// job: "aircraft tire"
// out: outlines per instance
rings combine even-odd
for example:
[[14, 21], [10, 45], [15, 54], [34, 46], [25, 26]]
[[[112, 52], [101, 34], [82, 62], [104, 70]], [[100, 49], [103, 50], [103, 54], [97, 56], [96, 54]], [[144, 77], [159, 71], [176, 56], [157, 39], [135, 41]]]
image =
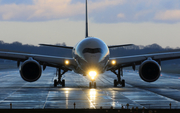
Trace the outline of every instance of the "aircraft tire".
[[96, 82], [94, 82], [94, 88], [96, 88]]
[[92, 86], [92, 83], [90, 81], [89, 83], [89, 88], [93, 87]]
[[65, 80], [63, 78], [62, 83], [62, 87], [65, 87]]
[[122, 87], [125, 87], [125, 80], [122, 80]]
[[115, 78], [114, 83], [114, 87], [117, 87], [117, 80]]
[[54, 87], [57, 87], [57, 80], [55, 78], [54, 83]]

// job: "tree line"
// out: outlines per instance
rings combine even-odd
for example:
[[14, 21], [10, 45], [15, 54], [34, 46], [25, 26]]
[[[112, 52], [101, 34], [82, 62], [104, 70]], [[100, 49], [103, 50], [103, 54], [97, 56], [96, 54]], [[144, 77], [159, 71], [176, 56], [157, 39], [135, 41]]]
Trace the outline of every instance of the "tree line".
[[[19, 42], [7, 43], [0, 41], [0, 51], [20, 52], [25, 53], [37, 54], [46, 55], [54, 56], [67, 57], [72, 57], [72, 51], [70, 49], [66, 49], [54, 47], [38, 46], [31, 45], [27, 44], [23, 44]], [[137, 55], [144, 54], [157, 53], [161, 52], [176, 51], [180, 51], [180, 49], [178, 48], [174, 49], [169, 47], [163, 48], [160, 45], [156, 44], [150, 44], [152, 45], [143, 46], [139, 45], [135, 45], [131, 46], [121, 47], [110, 49], [110, 57], [117, 57], [122, 56]], [[180, 62], [180, 60], [175, 60], [171, 61], [166, 63], [175, 63]], [[64, 43], [58, 43], [55, 45], [66, 46], [66, 44]], [[3, 61], [2, 58], [1, 61]]]

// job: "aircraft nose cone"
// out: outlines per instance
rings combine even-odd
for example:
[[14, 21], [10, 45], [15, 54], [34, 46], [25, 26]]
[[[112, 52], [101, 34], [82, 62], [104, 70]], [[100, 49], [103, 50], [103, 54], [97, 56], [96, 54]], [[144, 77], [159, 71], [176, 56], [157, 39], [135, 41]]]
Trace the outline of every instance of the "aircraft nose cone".
[[91, 54], [88, 54], [84, 55], [84, 58], [86, 62], [86, 65], [82, 66], [82, 69], [86, 70], [88, 72], [90, 70], [100, 71], [101, 69], [101, 65], [100, 60], [101, 62], [101, 57], [97, 55]]
[[88, 55], [84, 55], [84, 58], [88, 63], [93, 64], [98, 64], [101, 60], [101, 56], [100, 55], [90, 54]]

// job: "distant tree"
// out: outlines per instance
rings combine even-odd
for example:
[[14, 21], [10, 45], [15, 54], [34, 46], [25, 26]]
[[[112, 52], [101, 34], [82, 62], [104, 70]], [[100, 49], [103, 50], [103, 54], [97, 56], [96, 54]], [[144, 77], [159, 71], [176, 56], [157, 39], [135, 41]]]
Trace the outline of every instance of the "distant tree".
[[[72, 57], [72, 51], [70, 49], [66, 49], [54, 47], [38, 46], [37, 46], [26, 44], [23, 45], [22, 43], [15, 41], [17, 42], [9, 43], [5, 43], [4, 41], [0, 41], [0, 51], [6, 51], [21, 52], [37, 54], [48, 55], [53, 56], [68, 57]], [[132, 55], [136, 55], [145, 54], [161, 52], [174, 51], [180, 51], [180, 49], [174, 49], [169, 47], [163, 48], [157, 44], [153, 44], [151, 45], [144, 46], [140, 45], [135, 45], [131, 46], [121, 47], [110, 49], [110, 53], [111, 57], [127, 56]], [[180, 60], [174, 60], [173, 62], [171, 61], [166, 61], [166, 63], [177, 63], [177, 61], [180, 61]], [[65, 42], [61, 43], [58, 43], [55, 45], [66, 46]]]

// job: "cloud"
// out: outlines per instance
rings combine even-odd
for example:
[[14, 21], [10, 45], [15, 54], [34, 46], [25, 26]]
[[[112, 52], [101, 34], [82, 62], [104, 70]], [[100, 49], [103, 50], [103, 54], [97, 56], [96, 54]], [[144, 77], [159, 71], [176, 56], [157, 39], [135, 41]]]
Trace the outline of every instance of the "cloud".
[[143, 10], [145, 11], [141, 11], [137, 12], [134, 16], [134, 20], [135, 18], [136, 20], [143, 17], [144, 16], [146, 16], [152, 12], [152, 10]]
[[178, 21], [179, 20], [180, 22], [180, 10], [165, 10], [167, 11], [162, 11], [157, 13], [154, 18], [156, 20], [170, 21]]
[[33, 4], [33, 0], [0, 0], [0, 4], [14, 4], [12, 3], [19, 4]]
[[[33, 0], [33, 4], [29, 5], [25, 4], [16, 4], [14, 3], [10, 4], [6, 4], [0, 5], [0, 14], [1, 20], [26, 20], [24, 21], [31, 20], [48, 20], [55, 19], [68, 18], [76, 15], [80, 15], [85, 13], [85, 4], [80, 2], [74, 3], [76, 4], [71, 4], [71, 1], [73, 0]], [[123, 0], [101, 0], [94, 2], [90, 1], [89, 4], [92, 7], [89, 7], [90, 11], [101, 9], [102, 9], [109, 6], [116, 5], [117, 5], [123, 2]]]
[[120, 13], [116, 16], [119, 18], [125, 18], [125, 15], [122, 13]]
[[99, 2], [95, 2], [91, 1], [89, 3], [90, 8], [89, 6], [90, 10], [93, 10], [105, 8], [109, 6], [116, 6], [120, 4], [123, 5], [121, 4], [125, 3], [125, 0], [98, 0], [100, 1], [96, 0]]
[[[145, 22], [152, 22], [169, 23], [180, 22], [179, 16], [180, 4], [179, 0], [147, 0], [149, 1], [143, 0], [88, 0], [89, 17], [90, 17], [93, 22], [100, 23], [107, 23], [130, 22], [134, 23]], [[45, 21], [63, 19], [68, 19], [76, 21], [77, 20], [84, 20], [85, 6], [85, 0], [30, 0], [27, 2], [20, 2], [23, 0], [12, 0], [8, 3], [7, 0], [1, 0], [5, 2], [0, 2], [0, 21]]]
[[32, 5], [27, 5], [23, 4], [17, 5], [19, 4], [13, 4], [1, 5], [0, 9], [0, 13], [2, 17], [2, 20], [14, 20], [18, 19], [35, 20], [44, 20], [60, 18], [66, 17], [70, 16], [75, 15], [78, 13], [82, 13], [82, 11], [80, 9], [82, 8], [82, 4], [78, 4], [78, 3], [74, 5], [72, 3], [72, 5], [70, 4], [71, 0], [33, 0], [34, 4]]

